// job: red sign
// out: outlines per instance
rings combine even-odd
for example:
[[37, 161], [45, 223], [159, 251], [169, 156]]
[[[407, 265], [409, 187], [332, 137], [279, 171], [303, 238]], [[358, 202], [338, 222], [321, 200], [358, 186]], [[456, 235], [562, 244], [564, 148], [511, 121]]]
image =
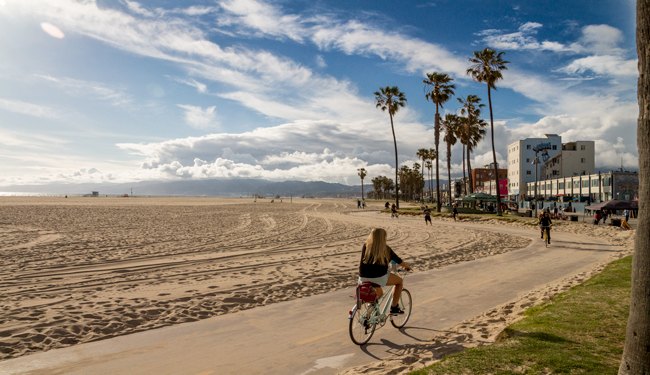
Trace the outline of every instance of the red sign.
[[502, 197], [508, 195], [508, 180], [507, 178], [505, 179], [500, 179], [499, 182], [499, 192]]

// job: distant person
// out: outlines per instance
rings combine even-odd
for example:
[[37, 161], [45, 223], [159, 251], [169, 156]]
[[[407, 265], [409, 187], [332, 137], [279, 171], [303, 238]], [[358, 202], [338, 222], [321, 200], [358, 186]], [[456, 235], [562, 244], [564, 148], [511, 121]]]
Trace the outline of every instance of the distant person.
[[393, 217], [398, 218], [398, 213], [397, 208], [395, 204], [392, 204], [391, 207], [391, 218]]
[[389, 201], [388, 203], [387, 201], [385, 204], [385, 209], [389, 209], [390, 205]]
[[362, 209], [365, 209], [366, 207], [366, 203], [364, 198], [361, 203], [362, 205]]
[[431, 224], [432, 226], [431, 213], [431, 212], [427, 205], [426, 207], [425, 205], [424, 213], [425, 225], [427, 225]]
[[596, 211], [594, 219], [594, 224], [597, 225], [598, 225], [601, 218], [601, 213], [600, 211]]
[[604, 209], [603, 212], [603, 224], [606, 224], [606, 221], [608, 217], [609, 213], [607, 209]]
[[359, 199], [357, 199], [357, 208], [360, 209], [361, 207], [361, 200]]
[[403, 285], [403, 279], [399, 276], [389, 272], [389, 265], [392, 261], [406, 270], [410, 270], [409, 264], [401, 259], [386, 243], [387, 235], [386, 231], [381, 228], [374, 228], [370, 233], [362, 247], [361, 254], [361, 259], [359, 267], [359, 278], [361, 282], [368, 281], [378, 285], [375, 288], [378, 298], [382, 296], [383, 292], [382, 287], [391, 285], [395, 286], [390, 312], [393, 315], [405, 313], [399, 306], [399, 301]]
[[456, 205], [453, 205], [452, 211], [452, 215], [455, 222], [457, 219], [458, 212], [457, 207]]
[[546, 231], [547, 236], [548, 240], [548, 244], [550, 244], [551, 238], [550, 232], [551, 228], [552, 222], [550, 215], [548, 211], [544, 211], [540, 218], [539, 223], [542, 233], [542, 240], [543, 238], [544, 231]]
[[625, 217], [625, 221], [627, 222], [629, 221], [630, 213], [628, 209], [625, 209], [623, 213], [624, 217]]

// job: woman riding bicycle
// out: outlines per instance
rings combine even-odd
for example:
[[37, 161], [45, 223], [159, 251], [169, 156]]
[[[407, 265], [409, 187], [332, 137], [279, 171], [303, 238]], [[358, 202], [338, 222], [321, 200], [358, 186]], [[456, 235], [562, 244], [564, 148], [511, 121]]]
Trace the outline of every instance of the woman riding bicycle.
[[395, 274], [389, 272], [389, 265], [392, 260], [406, 270], [410, 270], [410, 266], [399, 257], [393, 251], [386, 243], [387, 234], [385, 230], [381, 228], [376, 228], [372, 230], [362, 248], [361, 259], [359, 269], [360, 281], [368, 281], [378, 285], [375, 289], [379, 299], [383, 293], [382, 286], [394, 285], [395, 287], [390, 313], [393, 314], [404, 314], [398, 305], [403, 286], [403, 282], [402, 278]]
[[541, 229], [541, 235], [543, 239], [543, 235], [545, 231], [547, 235], [547, 243], [550, 244], [551, 237], [550, 234], [551, 227], [552, 223], [549, 212], [548, 211], [544, 211], [539, 220], [539, 225]]

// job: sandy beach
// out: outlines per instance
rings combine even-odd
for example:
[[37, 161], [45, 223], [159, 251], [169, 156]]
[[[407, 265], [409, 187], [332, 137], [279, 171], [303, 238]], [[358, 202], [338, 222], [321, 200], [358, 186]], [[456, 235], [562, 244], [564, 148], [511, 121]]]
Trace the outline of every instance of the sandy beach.
[[[0, 312], [0, 361], [24, 355], [176, 324], [195, 321], [256, 307], [352, 287], [355, 282], [360, 246], [372, 227], [381, 226], [387, 229], [391, 246], [419, 272], [486, 257], [525, 247], [531, 242], [527, 238], [481, 229], [481, 225], [505, 225], [526, 227], [526, 223], [506, 224], [492, 220], [450, 227], [448, 218], [434, 218], [434, 225], [426, 227], [420, 218], [404, 217], [393, 219], [379, 212], [384, 202], [371, 202], [365, 210], [357, 210], [356, 201], [328, 199], [257, 200], [245, 199], [184, 198], [1, 198], [0, 203], [0, 253], [4, 261], [0, 278], [0, 295], [3, 301]], [[584, 274], [530, 293], [519, 301], [495, 308], [455, 329], [469, 337], [481, 337], [481, 342], [495, 338], [506, 323], [515, 320], [523, 309], [544, 300], [589, 276]], [[634, 231], [624, 231], [613, 227], [561, 222], [553, 230], [605, 238], [620, 249], [612, 258], [630, 253]], [[368, 368], [356, 368], [350, 372], [373, 372]], [[438, 340], [459, 340], [447, 336]]]

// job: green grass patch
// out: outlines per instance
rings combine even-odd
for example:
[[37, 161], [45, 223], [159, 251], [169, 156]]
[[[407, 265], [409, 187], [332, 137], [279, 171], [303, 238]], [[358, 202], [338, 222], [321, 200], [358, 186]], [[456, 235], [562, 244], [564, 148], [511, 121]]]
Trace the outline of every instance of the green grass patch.
[[622, 355], [630, 300], [631, 274], [631, 255], [612, 263], [602, 272], [584, 283], [557, 296], [547, 303], [527, 310], [523, 319], [507, 328], [500, 336], [496, 343], [466, 350], [449, 356], [432, 366], [416, 371], [411, 374], [592, 374], [617, 374], [619, 364]]

